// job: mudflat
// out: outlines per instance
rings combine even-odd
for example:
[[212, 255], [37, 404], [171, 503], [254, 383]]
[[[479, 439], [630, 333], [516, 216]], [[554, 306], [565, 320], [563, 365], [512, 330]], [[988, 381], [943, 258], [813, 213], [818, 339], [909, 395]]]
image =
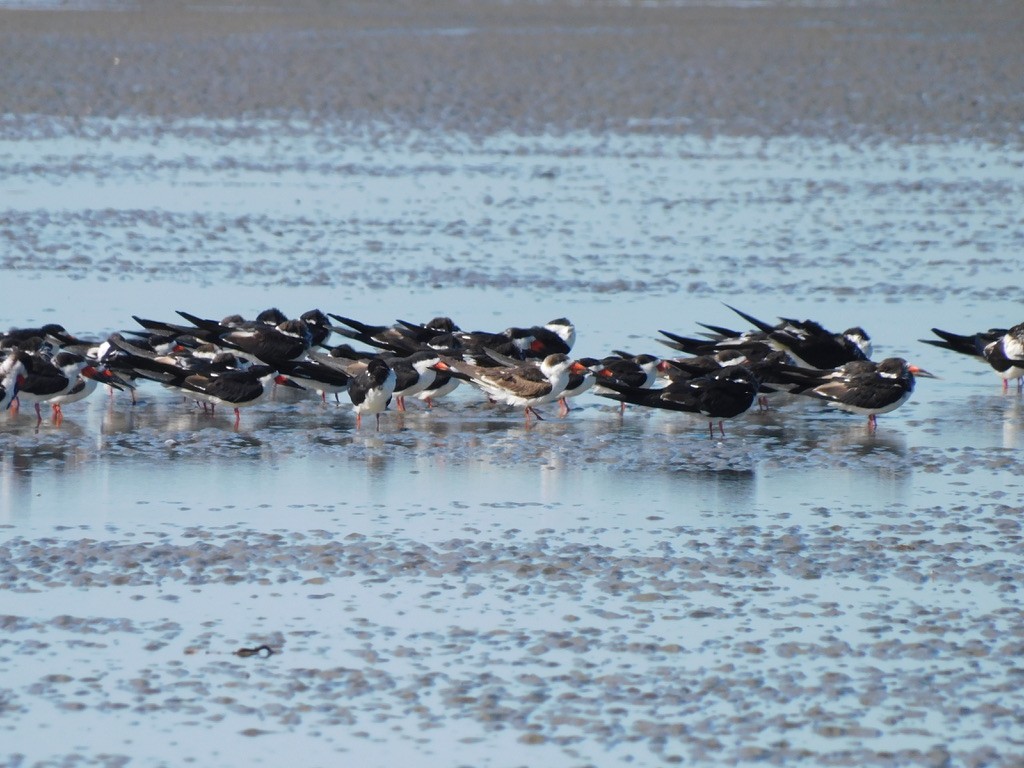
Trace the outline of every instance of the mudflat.
[[57, 9], [0, 8], [0, 57], [6, 130], [17, 130], [16, 116], [206, 118], [259, 117], [337, 121], [479, 134], [577, 131], [821, 136], [841, 140], [974, 140], [1019, 145], [1024, 117], [1024, 94], [1019, 86], [1024, 68], [1024, 16], [1016, 3], [893, 2], [882, 5], [859, 3], [800, 6], [596, 5], [555, 1], [541, 4], [441, 0], [437, 2], [201, 4], [160, 2], [132, 8], [103, 4], [75, 4]]
[[0, 330], [58, 322], [83, 339], [139, 329], [138, 316], [174, 322], [180, 309], [209, 319], [279, 307], [291, 316], [315, 308], [377, 324], [450, 315], [464, 328], [497, 330], [571, 317], [580, 335], [572, 354], [600, 358], [616, 349], [666, 353], [659, 328], [692, 337], [715, 325], [749, 327], [723, 303], [765, 320], [811, 317], [836, 330], [860, 324], [873, 336], [876, 359], [900, 355], [943, 378], [921, 381], [911, 400], [869, 432], [864, 418], [794, 394], [710, 432], [704, 418], [581, 396], [568, 417], [533, 422], [464, 385], [436, 407], [386, 413], [380, 429], [356, 429], [349, 399], [294, 394], [248, 408], [237, 425], [229, 407], [212, 412], [155, 383], [66, 405], [61, 420], [27, 406], [0, 414], [0, 765], [82, 765], [302, 765], [645, 766], [656, 765], [1019, 766], [1024, 697], [1019, 696], [1024, 609], [1020, 586], [1024, 401], [982, 362], [925, 344], [935, 326], [965, 334], [1022, 320], [1021, 4], [916, 2], [726, 7], [421, 0], [414, 2], [115, 3], [53, 0], [53, 9], [0, 8]]

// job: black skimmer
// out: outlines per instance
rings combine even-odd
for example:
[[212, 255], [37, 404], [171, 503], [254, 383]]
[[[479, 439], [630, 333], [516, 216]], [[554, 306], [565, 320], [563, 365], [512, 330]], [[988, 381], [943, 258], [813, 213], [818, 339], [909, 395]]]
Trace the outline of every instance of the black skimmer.
[[260, 327], [275, 326], [288, 320], [287, 316], [277, 308], [270, 308], [260, 312], [254, 320], [248, 320], [236, 313], [226, 316], [220, 320], [206, 319], [182, 310], [176, 310], [176, 313], [191, 323], [196, 327], [214, 335], [219, 335], [234, 330], [249, 330]]
[[581, 371], [570, 371], [568, 383], [558, 399], [559, 407], [559, 416], [565, 418], [571, 411], [568, 400], [577, 397], [592, 388], [596, 381], [593, 371], [593, 367], [600, 366], [600, 361], [594, 358], [580, 358], [576, 361], [585, 369]]
[[263, 365], [256, 365], [240, 370], [228, 370], [220, 373], [200, 374], [195, 373], [186, 375], [173, 383], [174, 387], [192, 393], [202, 399], [214, 404], [222, 404], [230, 406], [234, 409], [236, 428], [240, 422], [240, 408], [253, 406], [268, 398], [275, 384], [302, 389], [299, 385], [269, 366]]
[[857, 360], [869, 360], [873, 349], [873, 344], [867, 332], [859, 326], [849, 328], [840, 333], [831, 332], [815, 321], [782, 318], [779, 324], [772, 326], [726, 304], [730, 309], [753, 324], [765, 334], [773, 347], [786, 352], [797, 361], [798, 365], [819, 369], [828, 369]]
[[396, 377], [395, 389], [393, 393], [397, 410], [404, 412], [405, 408], [404, 398], [415, 396], [428, 389], [434, 382], [437, 376], [436, 367], [440, 360], [438, 353], [431, 351], [421, 351], [405, 357], [389, 357], [384, 359], [394, 372]]
[[[468, 333], [460, 331], [431, 333], [430, 328], [421, 336], [416, 326], [406, 321], [399, 321], [399, 327], [369, 326], [362, 327], [385, 331], [372, 333], [357, 333], [342, 329], [334, 328], [337, 332], [399, 356], [407, 356], [426, 351], [433, 351], [444, 357], [458, 358], [479, 366], [495, 366], [502, 365], [494, 358], [503, 356], [520, 363], [528, 357], [526, 350], [533, 338], [526, 329], [510, 329], [499, 334], [477, 331]], [[447, 318], [435, 318], [431, 323], [436, 323]]]
[[1009, 380], [1017, 379], [1019, 391], [1024, 385], [1024, 322], [1007, 329], [992, 329], [969, 335], [961, 335], [935, 328], [930, 329], [942, 340], [928, 339], [919, 340], [924, 343], [979, 358], [985, 360], [1002, 379], [1004, 392], [1008, 390]]
[[814, 321], [782, 318], [780, 323], [771, 325], [733, 307], [725, 305], [756, 327], [756, 331], [740, 332], [718, 326], [701, 324], [714, 333], [708, 340], [688, 338], [660, 330], [670, 341], [662, 341], [669, 346], [689, 354], [703, 354], [726, 348], [747, 349], [761, 344], [788, 353], [798, 366], [815, 369], [830, 369], [852, 361], [869, 359], [872, 349], [871, 339], [861, 327], [852, 327], [841, 333], [833, 333]]
[[[176, 347], [164, 355], [128, 341], [120, 334], [112, 334], [107, 340], [108, 350], [101, 359], [121, 375], [134, 379], [143, 379], [155, 381], [201, 403], [204, 411], [224, 401], [215, 394], [207, 394], [202, 386], [205, 380], [224, 374], [243, 374], [255, 367], [249, 358], [210, 344], [202, 344], [192, 349]], [[246, 376], [238, 376], [239, 381], [232, 385], [239, 389], [245, 382]], [[277, 370], [262, 364], [262, 375]], [[185, 381], [192, 376], [198, 377], [189, 385]], [[228, 387], [227, 382], [213, 386]], [[298, 386], [293, 382], [285, 386]], [[255, 384], [250, 387], [255, 392]]]
[[20, 378], [12, 376], [9, 381], [6, 377], [0, 380], [0, 413], [7, 410], [17, 395], [18, 387], [20, 384]]
[[200, 341], [220, 344], [244, 351], [255, 359], [259, 359], [269, 365], [274, 365], [274, 360], [262, 360], [259, 354], [291, 360], [300, 358], [301, 354], [292, 353], [285, 346], [285, 341], [277, 337], [291, 337], [287, 342], [293, 344], [299, 338], [307, 349], [315, 343], [324, 343], [331, 332], [326, 325], [326, 317], [318, 310], [311, 310], [298, 319], [289, 319], [278, 308], [270, 308], [259, 313], [255, 320], [246, 320], [240, 315], [230, 315], [219, 320], [206, 319], [178, 309], [177, 314], [192, 323], [192, 327], [133, 317], [143, 327], [156, 332], [169, 334], [181, 340], [192, 338]]
[[360, 428], [363, 413], [373, 413], [376, 417], [376, 427], [379, 432], [380, 415], [390, 403], [396, 384], [396, 375], [384, 360], [374, 357], [366, 363], [365, 369], [350, 380], [348, 388], [348, 394], [356, 414], [356, 428]]
[[348, 327], [330, 326], [334, 332], [376, 348], [385, 350], [398, 354], [406, 354], [419, 348], [426, 339], [437, 334], [425, 329], [427, 335], [420, 332], [414, 324], [400, 321], [393, 326], [373, 325], [333, 313], [328, 316]]
[[[281, 310], [276, 307], [272, 307], [261, 311], [255, 318], [255, 323], [259, 324], [274, 325], [278, 325], [289, 320], [288, 316], [284, 314]], [[245, 321], [239, 316], [232, 319], [238, 324], [244, 324]]]
[[792, 371], [797, 371], [803, 374], [807, 369], [797, 365], [791, 356], [785, 351], [766, 348], [756, 348], [746, 351], [747, 360], [744, 364], [753, 372], [760, 385], [758, 403], [760, 410], [769, 410], [772, 399], [789, 394], [801, 383], [799, 379], [794, 383]]
[[[576, 397], [591, 389], [594, 385], [595, 379], [593, 371], [601, 367], [601, 361], [594, 358], [579, 358], [576, 362], [580, 365], [571, 367], [567, 384], [565, 388], [557, 399], [559, 406], [559, 417], [564, 418], [570, 413], [571, 409], [568, 404], [568, 400]], [[508, 368], [516, 368], [523, 365], [523, 361], [507, 357], [493, 350], [485, 350], [486, 356], [499, 365]]]
[[747, 366], [735, 364], [726, 366], [689, 378], [676, 374], [676, 379], [662, 388], [641, 388], [608, 381], [604, 384], [605, 390], [596, 393], [609, 398], [642, 406], [701, 414], [709, 418], [709, 436], [714, 436], [714, 421], [718, 419], [719, 433], [724, 435], [723, 421], [745, 413], [752, 406], [761, 384]]
[[795, 386], [787, 372], [794, 370], [803, 372], [808, 369], [797, 366], [788, 353], [762, 345], [752, 345], [741, 349], [726, 348], [711, 354], [700, 355], [692, 358], [664, 360], [660, 371], [663, 376], [671, 381], [699, 376], [730, 365], [742, 365], [747, 367], [754, 375], [760, 386], [758, 397], [759, 407], [763, 410], [769, 409], [769, 398], [781, 393], [788, 393], [791, 387]]
[[39, 327], [23, 328], [12, 328], [6, 332], [0, 334], [0, 349], [8, 349], [14, 347], [24, 348], [26, 342], [32, 339], [39, 339], [47, 343], [51, 348], [58, 349], [69, 344], [78, 343], [78, 339], [67, 332], [61, 324], [47, 324]]
[[163, 383], [172, 382], [190, 374], [213, 374], [251, 366], [252, 361], [233, 352], [226, 351], [212, 344], [204, 343], [192, 348], [187, 348], [180, 345], [165, 345], [139, 344], [125, 339], [123, 335], [116, 333], [110, 335], [103, 345], [104, 350], [99, 357], [100, 362], [123, 377], [148, 379]]
[[544, 324], [543, 328], [559, 337], [566, 348], [565, 353], [568, 353], [574, 346], [576, 339], [576, 332], [574, 324], [566, 318], [562, 317], [550, 321]]
[[542, 359], [551, 354], [567, 354], [572, 350], [576, 336], [574, 325], [567, 318], [558, 318], [543, 325], [526, 328], [508, 328], [502, 334], [513, 340], [522, 339], [521, 349], [522, 357], [530, 359]]
[[[185, 313], [188, 318], [192, 318], [193, 325], [185, 325], [141, 317], [133, 314], [131, 318], [149, 333], [174, 338], [177, 342], [187, 346], [193, 346], [199, 343], [215, 341], [219, 335], [234, 328], [236, 324], [231, 324], [232, 317], [224, 318], [225, 322], [207, 321]], [[195, 323], [201, 323], [207, 327], [201, 327]]]
[[873, 432], [877, 424], [876, 415], [890, 412], [898, 408], [910, 398], [915, 385], [915, 377], [938, 378], [932, 374], [900, 358], [886, 358], [880, 362], [864, 361], [854, 361], [830, 371], [806, 372], [808, 379], [792, 391], [823, 400], [830, 406], [849, 412], [868, 416], [868, 429]]
[[452, 375], [450, 371], [435, 367], [435, 374], [434, 381], [425, 389], [415, 395], [415, 397], [425, 403], [428, 408], [433, 408], [437, 400], [447, 396], [459, 386], [462, 380]]
[[[139, 377], [151, 379], [160, 383], [165, 387], [178, 392], [187, 398], [194, 399], [205, 411], [212, 413], [221, 400], [213, 396], [205, 396], [193, 387], [183, 386], [183, 380], [189, 376], [214, 377], [224, 374], [236, 374], [249, 371], [255, 365], [250, 358], [209, 345], [204, 345], [199, 348], [174, 355], [163, 364], [170, 366], [162, 371], [157, 367], [145, 374], [143, 369], [139, 369]], [[274, 381], [266, 383], [273, 385], [278, 383], [275, 376]], [[265, 366], [268, 370], [273, 367]]]
[[[650, 354], [631, 355], [617, 350], [614, 355], [602, 359], [598, 366], [592, 367], [595, 383], [594, 393], [600, 395], [610, 391], [616, 391], [614, 387], [604, 388], [605, 384], [628, 388], [645, 389], [650, 388], [657, 379], [662, 364], [660, 359]], [[627, 401], [623, 400], [620, 406], [620, 414], [624, 413]]]
[[79, 354], [62, 350], [51, 358], [38, 354], [30, 355], [23, 352], [18, 353], [26, 372], [17, 394], [18, 403], [24, 402], [33, 403], [38, 421], [42, 420], [40, 404], [57, 397], [68, 394], [78, 382], [79, 374], [87, 368], [94, 372], [84, 356]]
[[452, 369], [458, 375], [470, 381], [494, 400], [515, 407], [523, 407], [527, 425], [531, 414], [542, 420], [535, 407], [558, 399], [567, 387], [571, 373], [581, 374], [587, 371], [586, 367], [565, 354], [557, 353], [545, 357], [539, 364], [525, 363], [514, 366], [500, 365], [493, 367], [484, 367], [453, 358], [444, 358], [439, 367]]
[[216, 343], [243, 353], [269, 366], [276, 367], [283, 363], [293, 362], [304, 358], [311, 347], [311, 335], [308, 325], [303, 320], [288, 320], [275, 326], [268, 326], [230, 331], [219, 336]]
[[423, 326], [400, 319], [393, 326], [371, 325], [332, 313], [330, 317], [348, 326], [347, 328], [333, 327], [334, 332], [403, 357], [431, 350], [447, 357], [454, 357], [483, 366], [494, 366], [499, 365], [487, 354], [492, 350], [521, 362], [528, 356], [527, 352], [534, 339], [529, 330], [511, 328], [501, 333], [479, 332], [463, 332], [447, 317], [436, 317]]
[[52, 407], [55, 422], [59, 424], [63, 421], [63, 406], [83, 400], [93, 393], [101, 382], [114, 390], [132, 389], [133, 385], [110, 370], [100, 365], [88, 365], [81, 370], [75, 383], [69, 391], [64, 394], [56, 396], [45, 401]]
[[128, 348], [137, 350], [141, 355], [160, 356], [166, 357], [183, 353], [187, 350], [175, 337], [151, 331], [127, 331], [133, 337], [133, 341], [128, 341], [123, 334], [117, 333], [112, 334], [96, 348], [95, 357], [103, 367], [114, 372], [127, 384], [130, 391], [132, 404], [137, 405], [135, 380], [139, 377], [133, 366], [133, 354], [125, 349], [119, 348], [118, 344], [123, 344]]
[[511, 340], [500, 335], [485, 337], [478, 334], [472, 338], [458, 335], [447, 335], [433, 338], [428, 346], [438, 351], [444, 356], [456, 358], [481, 367], [499, 367], [506, 364], [498, 361], [502, 358], [513, 360], [516, 364], [524, 362], [527, 358], [522, 345], [518, 340]]
[[331, 325], [327, 315], [318, 309], [312, 309], [300, 315], [299, 319], [305, 322], [309, 331], [310, 337], [310, 343], [312, 347], [319, 347], [327, 349], [327, 342], [332, 333]]
[[19, 388], [27, 375], [27, 368], [17, 352], [10, 352], [0, 365], [0, 412], [6, 411], [14, 401], [18, 393]]
[[488, 354], [492, 351], [508, 358], [520, 361], [527, 359], [531, 354], [531, 348], [536, 340], [532, 329], [526, 328], [511, 327], [497, 333], [485, 331], [457, 331], [450, 334], [440, 334], [429, 340], [428, 344], [433, 348], [440, 350], [447, 345], [450, 357], [460, 357], [464, 360], [472, 358], [478, 366], [502, 365]]
[[745, 364], [749, 361], [748, 355], [738, 349], [726, 349], [715, 352], [686, 358], [663, 359], [659, 364], [658, 369], [658, 375], [670, 382], [680, 380], [688, 380], [700, 375], [712, 372], [728, 365]]
[[320, 394], [321, 400], [325, 402], [328, 393], [333, 394], [337, 402], [340, 393], [347, 391], [351, 376], [349, 369], [352, 361], [326, 354], [310, 352], [306, 358], [296, 361], [278, 363], [278, 370], [307, 389], [313, 390]]
[[594, 372], [598, 385], [608, 382], [632, 388], [650, 388], [657, 379], [661, 362], [660, 358], [647, 354], [631, 355], [625, 352], [616, 352], [616, 354], [602, 359]]
[[[461, 380], [453, 376], [449, 370], [437, 367], [441, 352], [452, 353], [450, 348], [446, 342], [439, 350], [427, 344], [403, 357], [382, 355], [382, 359], [394, 366], [396, 375], [396, 389], [394, 393], [398, 409], [404, 411], [404, 397], [414, 397], [425, 403], [428, 408], [432, 408], [438, 399], [445, 397], [457, 388]], [[349, 368], [350, 372], [357, 373], [365, 368], [365, 363], [370, 359], [377, 356], [359, 352], [346, 345], [340, 345], [332, 349], [331, 356], [352, 361], [361, 361], [364, 365]], [[421, 375], [416, 368], [424, 370]]]
[[422, 324], [412, 323], [398, 318], [397, 323], [402, 325], [413, 331], [417, 340], [424, 341], [433, 336], [440, 334], [457, 332], [461, 330], [457, 324], [449, 316], [437, 316]]

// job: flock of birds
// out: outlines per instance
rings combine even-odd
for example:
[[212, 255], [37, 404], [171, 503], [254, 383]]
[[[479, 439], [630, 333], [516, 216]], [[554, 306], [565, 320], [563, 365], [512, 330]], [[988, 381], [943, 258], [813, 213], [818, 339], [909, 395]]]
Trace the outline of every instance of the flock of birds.
[[[723, 422], [781, 394], [811, 397], [842, 410], [868, 416], [868, 430], [876, 429], [876, 415], [893, 411], [909, 399], [917, 377], [937, 378], [897, 356], [873, 362], [870, 336], [859, 326], [835, 334], [814, 321], [785, 318], [770, 324], [730, 307], [754, 328], [744, 331], [705, 324], [695, 337], [659, 331], [672, 357], [615, 350], [602, 359], [570, 356], [576, 335], [573, 324], [563, 317], [539, 326], [509, 328], [501, 332], [463, 331], [448, 317], [437, 317], [424, 324], [402, 321], [380, 327], [315, 309], [293, 319], [272, 308], [250, 321], [236, 315], [215, 321], [179, 311], [183, 323], [133, 317], [141, 329], [113, 334], [101, 342], [76, 338], [59, 325], [12, 329], [0, 336], [0, 412], [34, 403], [37, 420], [42, 421], [41, 405], [48, 404], [59, 424], [63, 406], [88, 396], [100, 385], [133, 391], [143, 381], [154, 381], [199, 403], [208, 411], [221, 404], [233, 408], [238, 426], [241, 408], [263, 401], [277, 385], [317, 391], [321, 398], [348, 396], [360, 427], [364, 414], [379, 417], [391, 404], [405, 411], [407, 398], [419, 399], [429, 407], [465, 382], [492, 401], [523, 409], [527, 427], [541, 405], [558, 402], [561, 417], [570, 413], [569, 400], [587, 391], [626, 404], [701, 414], [709, 419], [709, 436], [724, 432]], [[1002, 377], [1004, 389], [1024, 375], [1024, 326], [963, 335], [932, 328], [936, 338], [924, 342], [984, 360]], [[345, 343], [329, 344], [334, 334], [346, 339]]]

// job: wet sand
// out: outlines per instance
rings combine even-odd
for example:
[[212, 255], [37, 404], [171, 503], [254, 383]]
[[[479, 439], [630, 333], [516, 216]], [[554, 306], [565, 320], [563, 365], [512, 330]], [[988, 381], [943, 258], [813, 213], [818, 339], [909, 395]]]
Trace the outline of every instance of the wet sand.
[[469, 135], [576, 131], [759, 136], [801, 135], [843, 140], [975, 140], [1019, 146], [1024, 112], [1019, 80], [1024, 68], [1024, 17], [1015, 3], [841, 3], [832, 7], [757, 5], [749, 7], [627, 7], [554, 1], [549, 3], [451, 2], [346, 3], [341, 7], [310, 2], [253, 4], [149, 3], [125, 11], [110, 3], [73, 3], [58, 11], [0, 10], [0, 71], [4, 72], [4, 130], [16, 130], [21, 117], [41, 115], [54, 117], [263, 118], [462, 132]]
[[351, 5], [78, 5], [43, 11], [0, 9], [0, 177], [1, 327], [56, 320], [89, 337], [132, 326], [131, 315], [254, 313], [276, 303], [292, 315], [317, 306], [377, 323], [451, 313], [465, 326], [502, 328], [568, 315], [579, 325], [578, 353], [600, 355], [617, 346], [655, 352], [658, 327], [689, 334], [702, 322], [736, 324], [723, 299], [764, 318], [786, 314], [869, 328], [879, 353], [909, 356], [939, 375], [869, 435], [861, 418], [795, 403], [739, 419], [711, 441], [704, 420], [583, 400], [573, 415], [524, 428], [521, 413], [491, 407], [464, 390], [436, 412], [386, 413], [382, 431], [354, 430], [351, 410], [307, 400], [256, 406], [235, 430], [230, 415], [209, 416], [158, 387], [143, 389], [138, 407], [102, 395], [68, 408], [61, 426], [25, 412], [0, 417], [0, 763], [12, 765], [286, 765], [396, 765], [548, 766], [780, 764], [859, 766], [1018, 766], [1024, 703], [1019, 691], [1022, 401], [980, 364], [918, 343], [932, 324], [970, 331], [1020, 321], [1021, 15], [1015, 4], [904, 3], [813, 8], [626, 8], [568, 4], [408, 3]]

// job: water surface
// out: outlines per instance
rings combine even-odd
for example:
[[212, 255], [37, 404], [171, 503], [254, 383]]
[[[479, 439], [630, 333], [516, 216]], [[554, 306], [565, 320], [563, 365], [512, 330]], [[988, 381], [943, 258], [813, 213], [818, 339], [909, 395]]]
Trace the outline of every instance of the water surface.
[[[237, 431], [228, 413], [209, 416], [159, 387], [142, 387], [138, 405], [102, 393], [38, 425], [30, 408], [0, 421], [0, 624], [0, 727], [8, 763], [277, 764], [300, 749], [309, 764], [595, 765], [763, 761], [850, 765], [1014, 764], [1023, 711], [1018, 686], [1021, 400], [980, 363], [920, 344], [933, 325], [967, 332], [1020, 321], [1021, 156], [1004, 148], [949, 142], [855, 148], [823, 141], [571, 136], [545, 137], [374, 136], [292, 124], [183, 123], [161, 132], [144, 122], [94, 122], [91, 136], [5, 137], [1, 144], [3, 233], [1, 326], [59, 322], [87, 337], [135, 327], [132, 315], [173, 319], [176, 308], [211, 317], [278, 306], [293, 315], [314, 307], [378, 323], [448, 314], [466, 328], [498, 329], [568, 316], [578, 324], [578, 353], [597, 357], [617, 348], [661, 353], [657, 330], [696, 333], [700, 321], [745, 328], [723, 301], [765, 318], [807, 316], [837, 330], [859, 323], [875, 338], [876, 358], [902, 354], [942, 377], [921, 381], [912, 401], [867, 432], [863, 419], [795, 400], [730, 422], [725, 438], [710, 439], [703, 419], [627, 409], [587, 394], [567, 420], [550, 417], [527, 430], [520, 413], [490, 406], [464, 388], [437, 410], [384, 415], [381, 431], [356, 430], [349, 408], [311, 399], [268, 403], [244, 412]], [[273, 655], [235, 656], [266, 643]]]

